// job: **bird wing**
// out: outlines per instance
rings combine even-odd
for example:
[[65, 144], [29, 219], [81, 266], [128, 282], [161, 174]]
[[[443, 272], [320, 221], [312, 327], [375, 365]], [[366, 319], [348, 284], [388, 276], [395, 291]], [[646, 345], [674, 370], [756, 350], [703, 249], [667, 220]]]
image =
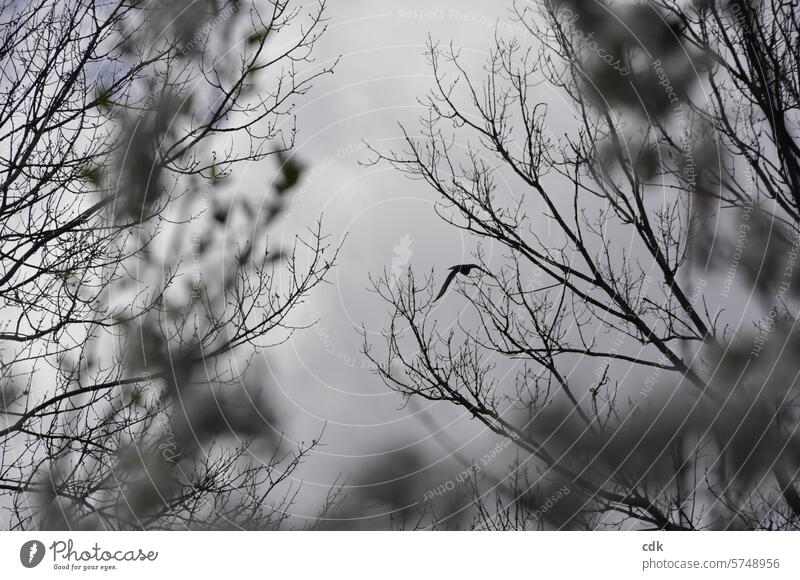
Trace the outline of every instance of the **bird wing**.
[[452, 282], [455, 277], [458, 273], [458, 268], [451, 268], [449, 273], [441, 289], [436, 297], [433, 301], [436, 301], [442, 297], [446, 292], [449, 286]]

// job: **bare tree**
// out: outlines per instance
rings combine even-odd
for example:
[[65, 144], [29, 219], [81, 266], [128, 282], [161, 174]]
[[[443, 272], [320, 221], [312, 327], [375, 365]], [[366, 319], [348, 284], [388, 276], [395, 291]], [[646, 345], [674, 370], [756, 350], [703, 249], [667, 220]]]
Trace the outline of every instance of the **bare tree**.
[[[0, 22], [0, 143], [0, 190], [2, 390], [0, 485], [6, 527], [134, 528], [221, 527], [275, 528], [283, 524], [298, 489], [290, 476], [317, 440], [287, 448], [265, 400], [264, 377], [248, 371], [265, 347], [287, 339], [296, 328], [289, 314], [333, 266], [334, 257], [318, 224], [291, 249], [268, 245], [267, 233], [303, 169], [289, 154], [294, 138], [292, 107], [318, 77], [333, 69], [312, 62], [311, 50], [325, 27], [324, 2], [304, 6], [288, 0], [247, 3], [238, 0], [139, 3], [135, 1], [39, 0], [29, 3], [6, 0]], [[268, 159], [280, 162], [276, 172], [259, 163], [258, 170], [276, 174], [265, 190], [255, 195], [232, 191], [225, 183], [237, 164]]]
[[[459, 289], [433, 304], [445, 267], [428, 277], [410, 274], [404, 285], [391, 285], [386, 275], [374, 284], [393, 312], [383, 348], [364, 343], [385, 384], [404, 395], [455, 404], [513, 447], [521, 457], [502, 481], [473, 481], [474, 527], [508, 529], [547, 527], [697, 529], [796, 529], [800, 524], [797, 358], [798, 254], [798, 112], [800, 9], [797, 2], [681, 2], [674, 0], [618, 4], [545, 0], [519, 4], [512, 13], [526, 33], [509, 39], [499, 34], [484, 71], [467, 70], [456, 48], [430, 43], [430, 59], [436, 82], [419, 133], [406, 132], [404, 151], [376, 151], [377, 158], [428, 184], [439, 197], [438, 215], [475, 239], [474, 268], [453, 280]], [[570, 112], [558, 116], [547, 93], [565, 97]], [[444, 525], [449, 514], [440, 514], [434, 525]]]

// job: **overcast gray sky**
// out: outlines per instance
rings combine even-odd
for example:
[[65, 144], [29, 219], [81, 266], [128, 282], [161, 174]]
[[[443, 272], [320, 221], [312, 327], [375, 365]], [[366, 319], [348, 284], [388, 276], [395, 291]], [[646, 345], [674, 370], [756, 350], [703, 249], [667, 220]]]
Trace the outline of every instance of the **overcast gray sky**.
[[[432, 85], [431, 72], [424, 55], [427, 38], [462, 46], [465, 63], [479, 69], [491, 46], [497, 22], [503, 32], [514, 33], [507, 4], [471, 1], [400, 2], [383, 0], [342, 0], [329, 3], [330, 26], [316, 50], [319, 65], [341, 53], [342, 59], [333, 76], [322, 79], [297, 110], [299, 136], [295, 153], [308, 167], [277, 235], [288, 241], [323, 213], [325, 231], [343, 245], [332, 285], [315, 290], [304, 315], [320, 319], [316, 327], [297, 334], [289, 344], [269, 351], [269, 366], [273, 373], [272, 404], [277, 406], [288, 439], [309, 441], [326, 425], [324, 445], [300, 473], [306, 487], [297, 512], [310, 508], [317, 491], [322, 494], [340, 473], [354, 486], [372, 481], [375, 468], [414, 478], [422, 490], [462, 468], [437, 442], [416, 409], [408, 408], [368, 369], [356, 328], [363, 324], [374, 334], [387, 319], [380, 299], [368, 291], [368, 275], [412, 265], [415, 270], [443, 269], [464, 259], [474, 247], [468, 239], [445, 227], [433, 211], [434, 196], [422, 183], [410, 181], [386, 165], [360, 166], [369, 157], [361, 139], [377, 147], [400, 146], [399, 122], [413, 129], [424, 110], [417, 101]], [[426, 417], [464, 445], [468, 457], [490, 442], [481, 429], [456, 412], [441, 405], [424, 410]], [[263, 185], [263, 177], [249, 171], [243, 178], [243, 187]]]

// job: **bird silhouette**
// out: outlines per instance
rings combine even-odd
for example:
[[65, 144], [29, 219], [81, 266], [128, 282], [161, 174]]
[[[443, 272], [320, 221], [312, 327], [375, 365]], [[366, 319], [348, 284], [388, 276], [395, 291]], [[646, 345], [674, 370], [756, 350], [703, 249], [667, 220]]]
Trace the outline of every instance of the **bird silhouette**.
[[485, 273], [487, 272], [477, 264], [460, 264], [449, 268], [450, 271], [442, 287], [434, 300], [434, 302], [440, 299], [444, 295], [456, 276], [460, 274], [465, 275], [469, 275], [475, 268]]

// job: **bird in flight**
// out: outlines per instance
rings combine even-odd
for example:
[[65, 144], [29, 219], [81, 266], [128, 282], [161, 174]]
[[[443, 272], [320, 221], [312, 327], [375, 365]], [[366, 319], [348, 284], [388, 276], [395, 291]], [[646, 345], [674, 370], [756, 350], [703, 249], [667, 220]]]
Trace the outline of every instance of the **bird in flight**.
[[441, 289], [435, 299], [434, 302], [440, 299], [444, 295], [456, 276], [460, 274], [465, 275], [469, 275], [475, 268], [485, 273], [487, 272], [477, 264], [461, 264], [449, 268], [450, 271]]

